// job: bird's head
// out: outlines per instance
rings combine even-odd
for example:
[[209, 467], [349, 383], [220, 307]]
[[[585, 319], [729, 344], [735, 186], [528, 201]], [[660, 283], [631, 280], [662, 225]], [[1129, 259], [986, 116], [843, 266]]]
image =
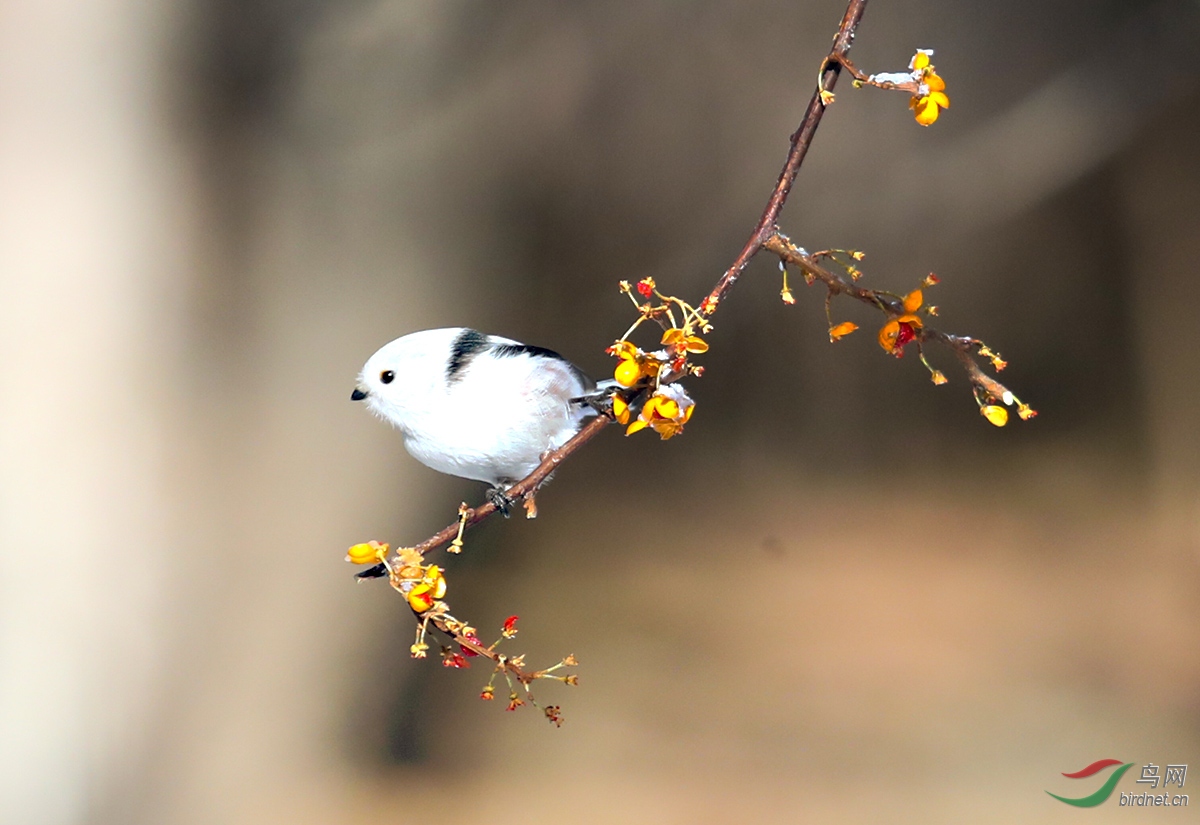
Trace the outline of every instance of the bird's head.
[[445, 391], [447, 380], [447, 365], [452, 354], [453, 343], [462, 331], [458, 329], [436, 329], [409, 334], [384, 345], [368, 359], [359, 375], [350, 400], [364, 401], [371, 412], [404, 430], [406, 419], [418, 412], [423, 399], [428, 400]]

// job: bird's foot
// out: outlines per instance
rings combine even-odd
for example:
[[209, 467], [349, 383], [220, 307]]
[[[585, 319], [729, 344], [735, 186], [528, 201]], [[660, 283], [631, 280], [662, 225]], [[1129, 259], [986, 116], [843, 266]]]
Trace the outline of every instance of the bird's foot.
[[505, 493], [504, 490], [498, 487], [492, 487], [487, 491], [486, 496], [487, 500], [506, 518], [510, 518], [511, 508], [515, 505], [516, 500]]

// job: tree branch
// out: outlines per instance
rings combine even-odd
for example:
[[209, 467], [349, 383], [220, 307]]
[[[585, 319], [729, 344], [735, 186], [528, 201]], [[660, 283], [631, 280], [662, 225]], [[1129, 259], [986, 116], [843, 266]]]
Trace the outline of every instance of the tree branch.
[[[779, 256], [782, 262], [794, 264], [802, 269], [808, 279], [822, 281], [831, 296], [846, 295], [881, 310], [890, 318], [902, 317], [906, 314], [902, 299], [890, 294], [861, 286], [819, 265], [814, 257], [792, 243], [787, 236], [775, 229], [764, 241], [761, 248]], [[998, 403], [1012, 397], [1011, 392], [1000, 382], [983, 372], [975, 357], [975, 353], [991, 358], [997, 369], [1002, 369], [1005, 363], [988, 350], [980, 339], [946, 333], [928, 326], [923, 325], [912, 332], [918, 342], [935, 341], [949, 348], [966, 371], [978, 400]], [[1022, 404], [1019, 411], [1023, 419], [1036, 414]]]
[[820, 84], [813, 94], [801, 124], [791, 137], [791, 148], [777, 182], [761, 217], [742, 250], [701, 305], [703, 311], [711, 316], [720, 302], [773, 231], [826, 108], [821, 91], [832, 91], [841, 69], [842, 61], [852, 45], [856, 28], [865, 10], [868, 0], [851, 0], [847, 8], [830, 52], [825, 61]]
[[[842, 62], [852, 45], [856, 28], [866, 8], [867, 0], [850, 0], [834, 40], [834, 44], [824, 64], [820, 86], [813, 94], [800, 125], [790, 138], [791, 148], [763, 213], [742, 250], [701, 305], [701, 310], [711, 317], [720, 301], [732, 287], [749, 262], [777, 233], [775, 224], [784, 206], [826, 108], [821, 91], [833, 90], [842, 66]], [[533, 473], [505, 493], [512, 499], [523, 499], [536, 493], [538, 488], [560, 463], [589, 441], [613, 419], [609, 415], [601, 414], [561, 447], [548, 455]], [[415, 546], [416, 551], [424, 553], [449, 543], [458, 535], [459, 525], [457, 521]], [[488, 503], [467, 511], [465, 522], [467, 527], [473, 526], [496, 512], [496, 505]]]
[[[964, 367], [983, 416], [998, 427], [1009, 419], [1005, 407], [1015, 404], [1022, 420], [1037, 414], [981, 369], [978, 359], [988, 359], [998, 372], [1006, 364], [978, 339], [945, 333], [927, 326], [917, 314], [936, 315], [936, 307], [924, 307], [920, 288], [903, 296], [858, 285], [859, 270], [836, 256], [861, 259], [861, 253], [836, 249], [810, 254], [779, 231], [777, 224], [843, 67], [860, 84], [912, 93], [917, 122], [928, 126], [936, 117], [937, 109], [926, 119], [921, 105], [934, 105], [924, 83], [944, 85], [928, 64], [927, 52], [918, 52], [909, 75], [864, 76], [846, 57], [868, 0], [849, 0], [831, 50], [821, 64], [818, 83], [800, 124], [791, 137], [788, 155], [764, 210], [743, 248], [697, 309], [675, 297], [659, 294], [652, 279], [639, 280], [636, 291], [647, 301], [641, 304], [629, 282], [620, 283], [640, 313], [639, 319], [609, 351], [623, 360], [613, 374], [623, 388], [611, 397], [612, 407], [604, 408], [564, 445], [546, 455], [536, 470], [504, 493], [513, 501], [523, 500], [532, 517], [536, 492], [560, 464], [616, 419], [629, 424], [628, 433], [652, 425], [664, 439], [681, 430], [694, 406], [679, 385], [667, 386], [687, 375], [699, 375], [703, 368], [689, 364], [687, 354], [705, 352], [709, 346], [694, 333], [711, 329], [707, 322], [757, 253], [766, 250], [801, 270], [810, 285], [820, 281], [827, 289], [826, 312], [834, 296], [845, 295], [880, 310], [886, 319], [878, 340], [885, 351], [898, 357], [913, 342], [935, 385], [948, 380], [925, 359], [923, 344], [933, 341], [949, 348]], [[419, 621], [413, 656], [425, 657], [427, 634], [431, 627], [449, 636], [461, 652], [443, 646], [441, 659], [447, 667], [468, 667], [468, 658], [489, 659], [495, 670], [481, 697], [492, 700], [496, 674], [502, 674], [510, 689], [509, 711], [527, 702], [537, 706], [529, 687], [537, 679], [553, 679], [576, 685], [575, 675], [560, 675], [560, 669], [577, 665], [573, 655], [544, 670], [526, 670], [523, 657], [498, 653], [497, 643], [485, 647], [472, 627], [452, 616], [442, 600], [447, 584], [439, 566], [425, 563], [424, 554], [448, 544], [452, 553], [462, 548], [462, 532], [497, 512], [497, 505], [490, 502], [475, 508], [460, 507], [458, 520], [416, 546], [401, 549], [389, 560], [389, 545], [373, 542], [352, 547], [348, 559], [360, 564], [378, 563], [359, 577], [388, 576], [391, 586], [404, 595]], [[664, 327], [663, 350], [645, 353], [625, 339], [647, 319]], [[836, 340], [858, 328], [849, 321], [835, 326], [830, 316], [830, 339]], [[562, 723], [557, 705], [541, 708], [552, 723]], [[843, 266], [846, 277], [822, 266], [820, 260], [831, 260]], [[503, 639], [515, 635], [515, 616], [504, 623]], [[784, 269], [783, 300], [794, 304]], [[639, 419], [630, 423], [631, 407], [640, 405]], [[930, 274], [921, 284], [932, 286], [938, 280]], [[674, 311], [683, 312], [682, 325], [677, 325]], [[519, 698], [517, 684], [525, 691], [526, 701]]]

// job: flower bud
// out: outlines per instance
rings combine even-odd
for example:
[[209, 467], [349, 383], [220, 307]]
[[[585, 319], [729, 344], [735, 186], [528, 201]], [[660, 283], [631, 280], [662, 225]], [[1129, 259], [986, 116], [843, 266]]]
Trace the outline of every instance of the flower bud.
[[390, 545], [374, 541], [357, 544], [349, 548], [345, 559], [355, 564], [368, 564], [380, 561], [387, 553]]
[[1008, 412], [1004, 407], [993, 405], [986, 405], [981, 408], [981, 414], [992, 424], [997, 427], [1002, 427], [1006, 425], [1008, 420]]
[[637, 362], [632, 359], [622, 359], [614, 371], [614, 378], [620, 386], [631, 387], [636, 384], [641, 376], [641, 370]]

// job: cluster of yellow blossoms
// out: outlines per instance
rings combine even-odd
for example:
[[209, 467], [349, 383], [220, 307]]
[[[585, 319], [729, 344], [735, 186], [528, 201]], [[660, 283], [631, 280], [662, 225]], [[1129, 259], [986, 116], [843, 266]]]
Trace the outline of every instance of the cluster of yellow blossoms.
[[637, 418], [632, 420], [633, 413], [627, 402], [619, 394], [613, 397], [613, 414], [617, 421], [623, 425], [627, 425], [626, 435], [630, 435], [648, 427], [660, 435], [662, 440], [666, 440], [680, 433], [691, 417], [695, 407], [694, 402], [678, 384], [660, 386], [642, 406]]
[[621, 387], [630, 388], [637, 384], [644, 378], [657, 379], [665, 362], [660, 360], [651, 353], [644, 352], [628, 341], [620, 341], [613, 344], [608, 350], [609, 354], [616, 356], [619, 362], [614, 372], [614, 379]]
[[401, 548], [398, 552], [396, 562], [388, 563], [387, 556], [390, 548], [388, 544], [375, 541], [350, 546], [345, 560], [358, 564], [382, 563], [386, 564], [393, 586], [404, 595], [412, 610], [419, 614], [429, 611], [446, 594], [447, 582], [439, 565], [425, 565], [421, 554], [410, 548]]
[[887, 352], [897, 357], [902, 357], [905, 345], [916, 338], [924, 323], [915, 313], [923, 306], [923, 292], [918, 288], [907, 294], [903, 300], [903, 314], [890, 319], [878, 332], [878, 344]]
[[[693, 332], [696, 325], [704, 331], [711, 329], [694, 309], [681, 300], [658, 293], [653, 278], [644, 278], [634, 287], [625, 281], [619, 282], [620, 290], [631, 297], [642, 316], [623, 337], [608, 348], [607, 352], [618, 359], [613, 378], [620, 387], [634, 392], [616, 392], [612, 398], [612, 416], [626, 428], [627, 436], [649, 427], [665, 441], [680, 433], [694, 411], [695, 403], [681, 386], [675, 383], [662, 383], [686, 375], [702, 376], [703, 368], [688, 363], [688, 355], [706, 353], [710, 346]], [[626, 339], [644, 321], [654, 318], [667, 327], [660, 340], [662, 350], [644, 351]], [[630, 406], [641, 395], [635, 391], [651, 385], [654, 389], [638, 409]], [[662, 304], [640, 303], [633, 296], [635, 290], [644, 299], [660, 298]], [[684, 313], [683, 326], [675, 326], [672, 307]]]
[[709, 347], [702, 339], [681, 328], [670, 328], [665, 331], [661, 341], [664, 348], [656, 351], [646, 352], [626, 340], [615, 342], [607, 351], [618, 358], [618, 364], [614, 371], [614, 378], [619, 385], [630, 389], [644, 379], [658, 380], [667, 372], [702, 374], [702, 367], [687, 368], [687, 355], [707, 352]]
[[950, 100], [944, 91], [946, 87], [942, 78], [936, 74], [935, 68], [931, 63], [932, 50], [918, 50], [909, 65], [913, 75], [919, 84], [918, 93], [911, 98], [910, 107], [914, 112], [915, 121], [923, 126], [929, 126], [937, 120], [941, 109], [950, 107]]
[[[932, 50], [918, 49], [910, 62], [908, 72], [882, 73], [866, 76], [856, 73], [854, 84], [856, 88], [869, 84], [880, 88], [907, 91], [912, 94], [909, 104], [919, 125], [930, 126], [938, 119], [941, 109], [950, 108], [950, 100], [945, 93], [946, 83], [936, 72], [931, 62]], [[827, 106], [833, 99], [833, 95], [822, 88], [820, 93]]]

